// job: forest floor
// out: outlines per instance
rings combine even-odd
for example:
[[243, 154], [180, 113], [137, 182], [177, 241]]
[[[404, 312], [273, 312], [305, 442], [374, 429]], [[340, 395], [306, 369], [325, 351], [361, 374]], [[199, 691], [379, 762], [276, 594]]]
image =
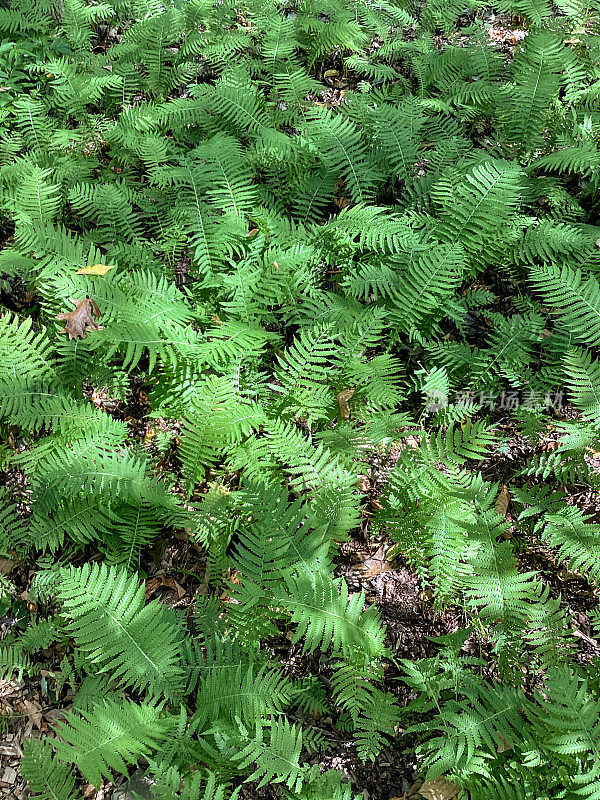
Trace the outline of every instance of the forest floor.
[[[412, 695], [401, 679], [401, 660], [435, 656], [436, 648], [431, 639], [469, 626], [468, 620], [458, 607], [435, 608], [430, 594], [422, 587], [419, 577], [400, 559], [388, 560], [389, 542], [371, 532], [371, 518], [378, 505], [377, 497], [398, 454], [384, 460], [375, 452], [370, 456], [360, 530], [338, 549], [336, 574], [345, 577], [351, 592], [364, 591], [367, 603], [377, 605], [387, 630], [387, 643], [393, 656], [387, 663], [384, 688], [397, 696], [401, 705], [407, 705]], [[0, 699], [3, 729], [0, 739], [0, 798], [23, 800], [29, 795], [19, 771], [20, 745], [26, 737], [51, 734], [51, 727], [70, 707], [74, 692], [67, 682], [57, 698], [49, 692], [44, 678], [59, 670], [63, 652], [57, 647], [41, 653], [46, 669], [41, 670], [42, 680], [0, 681]], [[375, 763], [362, 764], [351, 741], [336, 728], [334, 720], [328, 716], [310, 720], [324, 734], [329, 746], [313, 756], [313, 762], [345, 772], [366, 800], [418, 800], [420, 785], [414, 738], [400, 733], [393, 744], [383, 750]], [[148, 576], [146, 580], [146, 598], [160, 598], [168, 607], [191, 610], [194, 598], [208, 590], [205, 556], [184, 531], [166, 531], [141, 566]], [[573, 661], [585, 662], [600, 653], [600, 642], [592, 637], [588, 612], [598, 604], [598, 593], [586, 580], [557, 566], [551, 549], [525, 541], [519, 544], [522, 569], [536, 570], [553, 595], [560, 595], [572, 618], [571, 623], [578, 645]], [[151, 448], [155, 430], [168, 422], [149, 418], [150, 407], [144, 385], [138, 385], [125, 403], [115, 402], [108, 412], [127, 422], [132, 437]], [[494, 451], [479, 467], [487, 479], [501, 481], [507, 465], [513, 473], [516, 463], [525, 463], [535, 455], [525, 440], [514, 434], [502, 451]], [[310, 659], [284, 632], [273, 644], [273, 659], [280, 662], [287, 674], [297, 678], [309, 673]], [[31, 574], [26, 564], [1, 559], [0, 572], [9, 576], [21, 591], [24, 613], [37, 610], [27, 599]], [[98, 791], [91, 786], [82, 787], [86, 800], [135, 800], [127, 786], [103, 785]], [[280, 796], [276, 787], [247, 785], [242, 788], [241, 800], [277, 800]], [[600, 500], [574, 487], [572, 501], [600, 514]], [[488, 644], [474, 631], [463, 649], [485, 659]], [[14, 616], [14, 603], [11, 615], [0, 619], [0, 640], [20, 620]], [[179, 466], [174, 449], [163, 456], [163, 469], [176, 472]], [[19, 472], [0, 476], [18, 491]], [[512, 519], [510, 497], [505, 495], [507, 519]], [[91, 402], [106, 404], [105, 398], [95, 393]], [[99, 559], [101, 554], [90, 552], [83, 555], [89, 560]], [[27, 507], [28, 491], [22, 486], [23, 508]], [[540, 447], [551, 447], [552, 432]], [[451, 800], [451, 794], [443, 793], [440, 800]], [[570, 415], [570, 408], [564, 407], [561, 414]], [[410, 436], [403, 446], [411, 446]], [[199, 486], [199, 494], [208, 488]]]
[[[387, 628], [387, 643], [397, 660], [434, 656], [436, 649], [430, 638], [454, 632], [468, 624], [459, 608], [434, 609], [432, 600], [422, 589], [420, 580], [405, 564], [386, 561], [387, 543], [370, 541], [366, 537], [343, 544], [339, 553], [337, 574], [345, 576], [351, 591], [364, 590], [368, 603], [376, 603]], [[384, 749], [375, 763], [362, 764], [353, 746], [336, 728], [332, 717], [322, 717], [315, 723], [329, 741], [329, 747], [315, 756], [313, 761], [347, 773], [357, 791], [362, 792], [365, 800], [418, 800], [420, 785], [414, 739], [400, 734], [391, 746]], [[0, 737], [0, 797], [10, 800], [24, 800], [29, 794], [18, 768], [23, 738], [49, 733], [50, 727], [70, 708], [71, 688], [66, 686], [60, 697], [52, 701], [40, 681], [14, 680], [0, 682], [0, 700], [3, 718], [3, 731]], [[145, 565], [149, 575], [146, 584], [147, 596], [159, 597], [170, 607], [185, 608], [190, 606], [195, 596], [207, 588], [199, 578], [205, 574], [205, 563], [200, 552], [181, 535], [172, 541], [164, 541], [153, 562]], [[587, 613], [598, 601], [597, 594], [585, 580], [557, 569], [551, 552], [537, 547], [527, 547], [522, 554], [523, 567], [538, 570], [554, 594], [559, 592], [572, 615], [572, 625], [579, 642], [578, 660], [585, 661], [600, 653], [600, 643], [590, 635], [590, 625]], [[274, 656], [289, 674], [298, 677], [307, 671], [306, 657], [283, 635], [274, 644]], [[385, 689], [394, 693], [404, 705], [411, 699], [408, 688], [401, 680], [399, 667], [390, 660], [386, 673]], [[133, 800], [133, 795], [107, 783], [97, 791], [90, 785], [82, 795], [89, 800]], [[277, 800], [278, 791], [267, 785], [258, 791], [251, 783], [242, 790], [242, 800]], [[24, 603], [27, 596], [27, 572], [23, 567], [0, 562], [0, 571], [10, 571], [11, 578], [23, 587]], [[484, 656], [485, 644], [474, 635], [466, 644], [476, 656]], [[59, 667], [61, 652], [43, 652], [49, 666]], [[13, 617], [0, 623], [5, 628], [16, 623]], [[365, 512], [365, 527], [368, 531], [368, 512]]]

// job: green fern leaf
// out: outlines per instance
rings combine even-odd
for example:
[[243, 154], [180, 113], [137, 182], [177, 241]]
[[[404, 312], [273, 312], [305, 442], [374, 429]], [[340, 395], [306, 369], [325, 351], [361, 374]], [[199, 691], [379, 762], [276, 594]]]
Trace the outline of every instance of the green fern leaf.
[[531, 282], [536, 290], [550, 307], [556, 311], [560, 324], [579, 341], [596, 346], [600, 343], [600, 287], [594, 276], [584, 276], [580, 270], [575, 270], [567, 266], [562, 267], [552, 264], [531, 267]]
[[182, 641], [180, 624], [174, 613], [170, 612], [156, 601], [144, 606], [144, 586], [124, 570], [104, 565], [88, 564], [79, 570], [72, 567], [62, 572], [58, 593], [69, 619], [68, 629], [88, 661], [100, 672], [107, 672], [113, 680], [141, 689], [147, 688], [155, 695], [177, 696], [182, 689], [183, 677], [180, 659]]
[[49, 740], [30, 739], [24, 743], [21, 765], [21, 771], [27, 782], [30, 790], [36, 793], [40, 800], [75, 800], [75, 778], [70, 769], [52, 754], [52, 744]]
[[60, 739], [56, 741], [55, 748], [60, 759], [75, 763], [86, 779], [99, 789], [103, 778], [111, 779], [111, 769], [121, 774], [127, 773], [127, 764], [136, 764], [139, 759], [153, 753], [168, 736], [173, 726], [173, 719], [163, 714], [160, 706], [150, 703], [137, 703], [127, 700], [120, 702], [105, 699], [91, 710], [80, 715], [68, 713], [55, 729]]

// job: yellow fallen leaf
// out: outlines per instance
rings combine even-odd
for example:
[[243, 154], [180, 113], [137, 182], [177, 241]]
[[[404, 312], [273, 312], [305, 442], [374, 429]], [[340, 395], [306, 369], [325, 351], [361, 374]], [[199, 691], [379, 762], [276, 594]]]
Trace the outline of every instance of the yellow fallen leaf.
[[109, 270], [113, 269], [115, 265], [94, 264], [84, 267], [76, 271], [76, 274], [93, 275], [104, 276]]

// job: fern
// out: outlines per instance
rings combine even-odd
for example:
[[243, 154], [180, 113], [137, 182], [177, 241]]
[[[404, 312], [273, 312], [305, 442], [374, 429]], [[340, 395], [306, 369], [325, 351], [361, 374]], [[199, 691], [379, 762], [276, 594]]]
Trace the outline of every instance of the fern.
[[596, 525], [590, 523], [579, 509], [567, 507], [559, 513], [546, 515], [544, 535], [552, 546], [558, 546], [558, 560], [567, 562], [571, 569], [586, 571], [592, 580], [597, 581], [600, 574], [600, 554], [598, 550]]
[[176, 769], [172, 768], [164, 772], [161, 772], [156, 780], [156, 790], [164, 800], [214, 800], [237, 800], [240, 792], [240, 787], [231, 792], [226, 785], [220, 783], [214, 773], [209, 773], [205, 775], [201, 773], [196, 773], [182, 783], [181, 776]]
[[79, 715], [73, 713], [67, 714], [64, 720], [55, 727], [61, 740], [56, 742], [55, 747], [58, 757], [62, 760], [74, 762], [87, 780], [99, 788], [103, 777], [111, 778], [111, 770], [125, 772], [128, 764], [136, 764], [141, 757], [148, 756], [168, 738], [174, 722], [168, 716], [161, 713], [160, 706], [149, 702], [138, 704], [131, 701], [117, 702], [113, 700], [105, 700], [86, 713]]
[[378, 176], [373, 164], [370, 164], [366, 149], [360, 140], [360, 133], [349, 120], [324, 112], [312, 114], [306, 125], [305, 134], [314, 149], [318, 149], [319, 157], [330, 171], [343, 179], [353, 200], [357, 202], [367, 202], [372, 192]]
[[283, 783], [292, 790], [298, 791], [302, 788], [304, 774], [298, 763], [302, 746], [302, 733], [297, 727], [284, 720], [274, 720], [267, 726], [262, 726], [257, 720], [254, 738], [235, 758], [240, 762], [240, 769], [244, 769], [255, 762], [255, 769], [249, 777], [250, 780], [259, 780], [257, 788], [272, 783]]
[[69, 631], [90, 664], [94, 664], [99, 672], [109, 672], [113, 680], [142, 689], [147, 687], [152, 694], [177, 695], [182, 687], [179, 654], [181, 646], [181, 632], [178, 620], [155, 602], [144, 605], [144, 589], [123, 570], [94, 565], [86, 565], [79, 572], [72, 568], [64, 572], [59, 587], [59, 594], [69, 618]]
[[[598, 98], [600, 90], [597, 13], [582, 0], [501, 0], [494, 23], [481, 2], [391, 0], [282, 3], [131, 0], [9, 0], [0, 11], [0, 214], [4, 247], [0, 255], [0, 456], [1, 477], [0, 548], [10, 570], [0, 581], [6, 628], [0, 667], [5, 679], [42, 680], [51, 702], [73, 701], [53, 740], [26, 746], [24, 773], [39, 796], [69, 800], [77, 793], [72, 766], [89, 782], [122, 781], [137, 764], [161, 797], [212, 800], [240, 797], [245, 780], [294, 800], [352, 800], [356, 792], [339, 769], [323, 771], [309, 761], [327, 745], [317, 716], [337, 719], [336, 753], [350, 746], [362, 761], [375, 760], [404, 727], [418, 740], [417, 762], [430, 777], [445, 774], [475, 800], [491, 797], [547, 800], [597, 796], [597, 659], [579, 654], [572, 595], [556, 596], [547, 570], [527, 571], [531, 550], [550, 547], [556, 563], [578, 574], [575, 591], [599, 579], [596, 525], [586, 508], [597, 487], [599, 367], [594, 348], [600, 343]], [[384, 545], [396, 577], [421, 583], [423, 613], [458, 607], [462, 629], [446, 636], [432, 657], [403, 663], [412, 702], [400, 708], [388, 666], [396, 640], [383, 626], [399, 609], [353, 587], [368, 576], [338, 571], [360, 542]], [[186, 568], [181, 612], [168, 607], [182, 557]], [[87, 298], [97, 328], [63, 316]], [[277, 665], [286, 641], [302, 662]]]
[[539, 593], [539, 585], [532, 580], [534, 573], [522, 573], [518, 571], [513, 551], [509, 543], [496, 544], [495, 539], [507, 527], [493, 510], [481, 516], [474, 525], [467, 527], [470, 537], [479, 545], [472, 560], [472, 575], [465, 580], [467, 601], [476, 606], [481, 606], [481, 614], [484, 619], [500, 619], [505, 627], [520, 626], [527, 615], [530, 603], [535, 602]]
[[528, 704], [527, 713], [537, 737], [543, 737], [543, 748], [560, 762], [582, 759], [571, 780], [571, 787], [581, 795], [593, 798], [597, 796], [598, 776], [599, 772], [598, 741], [600, 730], [597, 704], [592, 693], [589, 692], [587, 681], [566, 667], [549, 672], [547, 683], [549, 700], [535, 705]]
[[23, 673], [29, 673], [32, 668], [32, 663], [30, 658], [23, 650], [20, 644], [14, 644], [9, 642], [0, 645], [0, 674], [3, 680], [10, 680], [15, 674], [18, 681], [23, 679]]
[[67, 766], [60, 761], [52, 752], [52, 745], [47, 741], [31, 739], [25, 745], [23, 758], [21, 764], [21, 769], [30, 789], [38, 794], [44, 800], [73, 800], [76, 795], [74, 794], [75, 778], [70, 772]]
[[360, 654], [365, 657], [376, 658], [384, 654], [383, 634], [375, 607], [371, 606], [363, 613], [364, 597], [361, 592], [349, 598], [347, 586], [343, 581], [338, 585], [329, 578], [316, 573], [313, 577], [292, 578], [287, 583], [287, 591], [273, 598], [289, 612], [291, 621], [296, 624], [295, 642], [304, 637], [304, 650], [308, 652], [331, 646], [337, 651], [348, 657]]
[[570, 394], [573, 402], [583, 413], [588, 420], [597, 421], [600, 417], [600, 398], [597, 394], [600, 383], [600, 364], [596, 361], [592, 361], [590, 354], [582, 351], [573, 349], [565, 358], [565, 371], [569, 384]]
[[541, 133], [549, 110], [558, 97], [565, 55], [565, 51], [560, 38], [551, 33], [541, 30], [529, 36], [523, 49], [517, 55], [512, 66], [512, 76], [514, 83], [512, 94], [502, 112], [501, 117], [505, 134], [510, 141], [518, 143], [524, 150], [531, 150], [543, 140]]
[[507, 687], [500, 691], [496, 686], [493, 691], [482, 685], [475, 694], [462, 701], [447, 703], [440, 716], [439, 723], [442, 727], [443, 736], [435, 737], [429, 741], [425, 749], [427, 772], [428, 778], [435, 778], [448, 769], [457, 769], [477, 773], [490, 774], [488, 754], [508, 742], [521, 739], [523, 734], [522, 719], [519, 712], [524, 702], [519, 692]]
[[441, 212], [439, 225], [435, 234], [444, 242], [461, 244], [469, 257], [476, 263], [485, 263], [497, 249], [503, 228], [514, 215], [522, 199], [522, 173], [514, 163], [499, 161], [485, 162], [475, 167], [467, 173], [462, 181], [454, 184], [449, 180], [442, 179], [434, 186], [432, 194]]
[[548, 265], [536, 266], [531, 268], [531, 281], [535, 289], [540, 293], [551, 308], [558, 311], [558, 321], [577, 341], [596, 346], [600, 340], [600, 288], [594, 276], [583, 276], [580, 270], [574, 270], [569, 266]]
[[259, 427], [264, 419], [260, 406], [237, 396], [233, 385], [224, 378], [208, 378], [194, 401], [189, 421], [185, 426], [181, 444], [181, 457], [186, 475], [193, 480], [200, 480], [206, 466], [217, 459], [228, 444], [237, 444]]

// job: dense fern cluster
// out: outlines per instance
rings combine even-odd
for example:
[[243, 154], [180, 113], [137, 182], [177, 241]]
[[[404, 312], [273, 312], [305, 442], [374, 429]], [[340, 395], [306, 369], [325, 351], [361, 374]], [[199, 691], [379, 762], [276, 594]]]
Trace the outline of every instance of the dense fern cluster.
[[[313, 717], [330, 712], [366, 761], [407, 730], [419, 738], [424, 774], [450, 776], [472, 799], [600, 798], [600, 679], [597, 662], [577, 667], [568, 608], [517, 557], [525, 536], [554, 548], [556, 562], [596, 583], [600, 575], [598, 528], [585, 510], [568, 503], [570, 487], [600, 485], [592, 457], [600, 447], [600, 229], [597, 225], [600, 182], [600, 7], [585, 0], [507, 0], [495, 10], [517, 15], [526, 36], [507, 54], [494, 42], [485, 5], [475, 0], [297, 0], [170, 0], [10, 0], [0, 13], [0, 219], [6, 244], [0, 254], [0, 364], [0, 457], [5, 476], [19, 474], [27, 487], [27, 507], [5, 489], [0, 512], [1, 553], [37, 566], [29, 594], [41, 611], [0, 645], [1, 673], [36, 675], [42, 651], [59, 642], [66, 656], [54, 673], [56, 698], [67, 681], [76, 689], [73, 706], [50, 738], [27, 745], [22, 770], [37, 797], [74, 800], [79, 775], [95, 785], [147, 763], [157, 799], [238, 798], [241, 781], [278, 785], [282, 798], [352, 800], [354, 794], [339, 772], [310, 766], [312, 752], [328, 746]], [[392, 464], [373, 522], [430, 589], [437, 605], [459, 603], [472, 625], [442, 641], [437, 656], [400, 665], [415, 700], [402, 709], [383, 683], [384, 669], [394, 660], [376, 607], [334, 575], [335, 549], [360, 528], [365, 480], [374, 453]], [[207, 582], [190, 616], [145, 599], [143, 563], [156, 538], [184, 529], [206, 554]], [[503, 451], [500, 416], [509, 417], [537, 455], [512, 469], [513, 523], [504, 516], [500, 487], [477, 469], [493, 450]], [[124, 401], [134, 383], [147, 386], [153, 417], [167, 422], [154, 443], [139, 442], [108, 403], [92, 403], [93, 391]], [[308, 674], [297, 680], [271, 659], [269, 643], [284, 631], [306, 656]], [[471, 634], [488, 643], [495, 665], [488, 680], [463, 645]], [[556, 396], [565, 393], [576, 414], [560, 415]], [[557, 434], [554, 449], [538, 448], [550, 425]], [[95, 316], [75, 318], [88, 299]], [[512, 402], [499, 416], [498, 397]]]

